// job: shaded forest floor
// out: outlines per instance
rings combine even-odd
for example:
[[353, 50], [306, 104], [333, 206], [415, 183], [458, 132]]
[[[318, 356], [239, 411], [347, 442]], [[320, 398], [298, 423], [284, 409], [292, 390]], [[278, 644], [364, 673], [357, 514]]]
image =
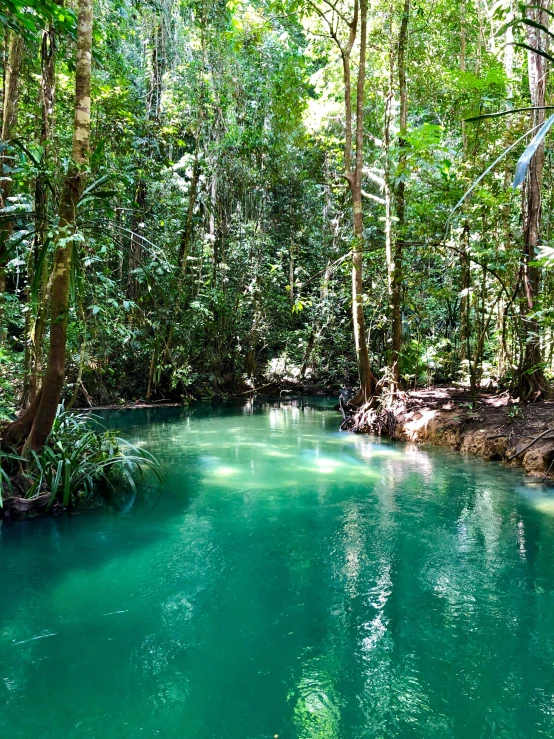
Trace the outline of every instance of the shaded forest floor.
[[[517, 403], [507, 394], [495, 395], [479, 394], [476, 408], [472, 410], [470, 392], [454, 387], [436, 387], [411, 392], [388, 409], [369, 416], [358, 430], [367, 433], [379, 433], [394, 439], [418, 443], [431, 443], [488, 459], [501, 461], [510, 466], [523, 467], [528, 474], [543, 479], [554, 479], [554, 401], [542, 401], [527, 404]], [[355, 414], [351, 420], [360, 420]]]

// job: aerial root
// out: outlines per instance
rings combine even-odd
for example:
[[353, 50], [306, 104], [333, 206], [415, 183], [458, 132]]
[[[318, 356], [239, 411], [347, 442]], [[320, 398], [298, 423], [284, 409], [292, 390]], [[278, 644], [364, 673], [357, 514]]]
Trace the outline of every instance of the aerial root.
[[405, 402], [406, 394], [398, 391], [394, 393], [381, 393], [377, 396], [373, 396], [368, 402], [348, 415], [345, 407], [340, 407], [344, 417], [339, 429], [357, 433], [362, 433], [387, 436], [392, 439], [396, 438], [397, 423], [398, 415], [406, 410]]

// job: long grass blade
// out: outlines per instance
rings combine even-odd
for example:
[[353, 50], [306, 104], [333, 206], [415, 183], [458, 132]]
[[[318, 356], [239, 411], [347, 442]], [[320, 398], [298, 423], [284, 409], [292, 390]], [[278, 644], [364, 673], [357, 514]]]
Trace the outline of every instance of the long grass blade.
[[509, 109], [493, 113], [478, 115], [463, 120], [466, 122], [474, 122], [487, 119], [495, 118], [503, 116], [509, 115], [521, 112], [528, 112], [540, 110], [545, 110], [554, 109], [554, 106], [542, 106], [538, 107], [529, 107]]
[[542, 126], [531, 142], [526, 148], [517, 163], [516, 168], [513, 185], [514, 191], [523, 181], [527, 173], [531, 160], [542, 143], [554, 123], [554, 115], [552, 115]]

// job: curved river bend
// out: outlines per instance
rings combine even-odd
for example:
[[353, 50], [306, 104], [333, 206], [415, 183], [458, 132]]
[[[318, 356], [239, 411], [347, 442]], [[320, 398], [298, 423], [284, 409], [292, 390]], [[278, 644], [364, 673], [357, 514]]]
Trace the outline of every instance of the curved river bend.
[[319, 739], [554, 737], [554, 501], [543, 487], [525, 485], [522, 474], [474, 459], [336, 432], [340, 418], [328, 401], [292, 402], [213, 408], [138, 410], [109, 414], [108, 423], [153, 452], [162, 461], [165, 478], [162, 494], [154, 490], [129, 511], [85, 514], [0, 527], [2, 574], [0, 609], [0, 737], [34, 739], [166, 737], [188, 739]]

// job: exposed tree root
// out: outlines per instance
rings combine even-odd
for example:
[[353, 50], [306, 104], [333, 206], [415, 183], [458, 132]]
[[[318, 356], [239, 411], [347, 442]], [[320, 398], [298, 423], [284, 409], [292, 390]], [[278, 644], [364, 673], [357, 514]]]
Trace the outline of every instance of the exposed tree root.
[[493, 460], [503, 461], [511, 466], [522, 466], [529, 474], [545, 479], [554, 479], [554, 439], [550, 436], [554, 431], [554, 401], [544, 401], [521, 405], [513, 402], [507, 397], [481, 395], [478, 399], [477, 408], [472, 410], [469, 396], [462, 390], [455, 388], [435, 388], [402, 395], [391, 401], [383, 394], [377, 406], [367, 404], [356, 410], [341, 408], [343, 415], [341, 429], [357, 433], [364, 433], [417, 443], [425, 442], [447, 447]]
[[[48, 510], [50, 499], [50, 493], [46, 493], [32, 498], [8, 497], [3, 499], [3, 506], [0, 510], [0, 517], [12, 520], [20, 520], [37, 515], [44, 515]], [[50, 509], [51, 514], [62, 510], [61, 506], [54, 504]]]
[[16, 449], [22, 446], [29, 434], [42, 396], [42, 390], [39, 390], [30, 406], [14, 421], [3, 425], [0, 431], [0, 446], [4, 448]]

